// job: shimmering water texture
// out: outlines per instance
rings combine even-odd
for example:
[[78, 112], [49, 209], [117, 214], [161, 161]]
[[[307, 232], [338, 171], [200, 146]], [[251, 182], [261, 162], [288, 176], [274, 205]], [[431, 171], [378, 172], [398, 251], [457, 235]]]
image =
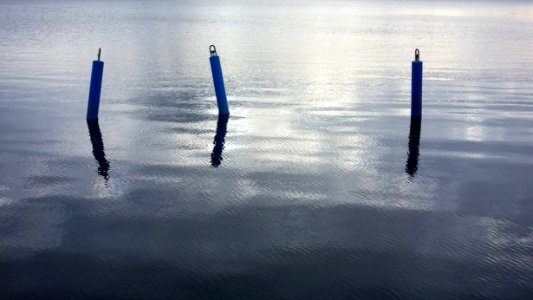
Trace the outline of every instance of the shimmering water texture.
[[[533, 294], [533, 82], [533, 7], [528, 3], [309, 1], [3, 1], [0, 7], [0, 299], [530, 299]], [[105, 64], [98, 122], [86, 122], [90, 72], [99, 47]], [[417, 47], [424, 62], [423, 121], [410, 121], [411, 65]], [[210, 44], [216, 44], [222, 67], [231, 116], [219, 118], [209, 60]]]

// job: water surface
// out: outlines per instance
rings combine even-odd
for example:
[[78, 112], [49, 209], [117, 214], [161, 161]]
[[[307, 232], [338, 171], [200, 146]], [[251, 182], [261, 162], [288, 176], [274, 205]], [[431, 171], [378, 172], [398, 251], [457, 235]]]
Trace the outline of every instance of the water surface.
[[[526, 299], [533, 293], [533, 126], [533, 5], [521, 2], [380, 2], [319, 0], [282, 2], [256, 1], [2, 1], [0, 9], [0, 299], [230, 299], [307, 299], [386, 298], [422, 299], [487, 298]], [[91, 63], [101, 46], [105, 67], [99, 123], [86, 123], [85, 118]], [[208, 59], [208, 46], [215, 43], [222, 62], [232, 117], [218, 118]], [[410, 70], [415, 48], [420, 48], [424, 67], [424, 115], [421, 123], [410, 123]]]

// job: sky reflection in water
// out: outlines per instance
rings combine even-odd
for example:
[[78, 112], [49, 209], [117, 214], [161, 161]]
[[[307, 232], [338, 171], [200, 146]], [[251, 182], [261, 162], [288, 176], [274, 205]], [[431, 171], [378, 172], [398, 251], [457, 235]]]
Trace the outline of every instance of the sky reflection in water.
[[[20, 2], [0, 2], [0, 127], [0, 299], [44, 298], [187, 299], [218, 298], [323, 298], [525, 298], [533, 292], [533, 236], [531, 172], [533, 168], [533, 86], [529, 77], [533, 68], [533, 7], [526, 3], [436, 3], [321, 1], [280, 3], [232, 1]], [[85, 123], [91, 61], [100, 46], [105, 66], [99, 122]], [[424, 67], [424, 124], [410, 121], [410, 67], [414, 49], [420, 48]], [[215, 44], [221, 57], [232, 118], [218, 118], [209, 65], [208, 45]]]

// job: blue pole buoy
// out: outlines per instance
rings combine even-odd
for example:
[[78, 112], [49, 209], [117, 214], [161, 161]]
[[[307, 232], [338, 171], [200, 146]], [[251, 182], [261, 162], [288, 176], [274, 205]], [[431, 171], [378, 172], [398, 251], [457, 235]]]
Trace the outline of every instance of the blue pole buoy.
[[419, 58], [420, 52], [419, 54], [419, 49], [415, 49], [415, 59], [412, 63], [412, 87], [411, 110], [411, 118], [422, 118], [422, 88], [423, 66], [423, 62]]
[[98, 54], [98, 60], [93, 61], [91, 78], [90, 85], [88, 104], [87, 114], [86, 121], [93, 121], [98, 119], [98, 116], [100, 100], [102, 81], [104, 62], [100, 60], [101, 49], [100, 47]]
[[216, 49], [214, 45], [209, 46], [210, 52], [210, 62], [215, 90], [219, 112], [219, 115], [229, 115], [229, 109], [226, 94], [220, 59], [216, 52]]

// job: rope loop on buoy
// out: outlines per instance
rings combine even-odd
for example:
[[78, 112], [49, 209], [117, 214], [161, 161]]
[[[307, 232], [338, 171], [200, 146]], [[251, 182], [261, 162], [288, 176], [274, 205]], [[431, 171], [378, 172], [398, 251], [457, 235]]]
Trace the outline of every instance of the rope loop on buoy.
[[217, 54], [216, 49], [214, 45], [210, 45], [209, 49], [210, 51], [210, 55], [213, 56], [217, 56]]
[[419, 61], [420, 52], [418, 48], [416, 49], [415, 50], [415, 61]]
[[101, 53], [101, 48], [99, 48], [98, 55], [98, 61], [100, 61]]

